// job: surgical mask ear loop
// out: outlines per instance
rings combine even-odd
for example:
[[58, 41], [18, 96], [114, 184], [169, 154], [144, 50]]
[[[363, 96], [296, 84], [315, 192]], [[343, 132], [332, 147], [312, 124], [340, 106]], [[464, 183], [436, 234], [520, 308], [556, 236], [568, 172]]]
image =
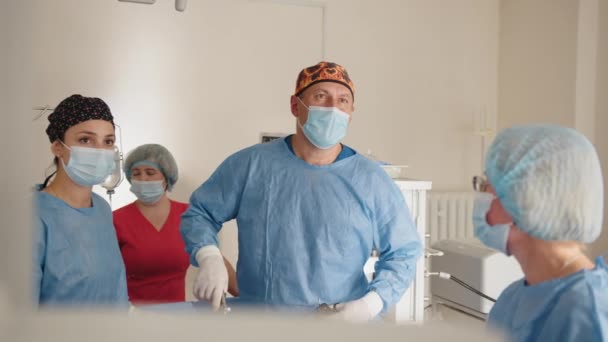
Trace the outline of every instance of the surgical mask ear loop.
[[[307, 111], [309, 111], [309, 107], [305, 104], [299, 96], [296, 96], [297, 100], [305, 107]], [[303, 129], [303, 125], [305, 125], [300, 122], [300, 116], [299, 116], [296, 118], [298, 126], [302, 129]]]
[[71, 147], [70, 147], [61, 140], [59, 139], [57, 140], [65, 147], [69, 150], [71, 151]]
[[[72, 148], [66, 144], [60, 139], [57, 140], [66, 148], [71, 152], [72, 150]], [[58, 157], [64, 169], [65, 170], [67, 166], [66, 162], [60, 157]], [[69, 159], [68, 162], [69, 164]]]
[[[61, 144], [71, 152], [72, 150], [72, 148], [66, 144], [60, 139], [58, 139], [56, 140], [60, 142], [60, 144]], [[65, 167], [65, 161], [63, 161], [63, 158], [58, 157], [63, 163]]]
[[308, 110], [309, 110], [309, 108], [302, 100], [299, 96], [296, 96], [296, 97], [304, 107]]

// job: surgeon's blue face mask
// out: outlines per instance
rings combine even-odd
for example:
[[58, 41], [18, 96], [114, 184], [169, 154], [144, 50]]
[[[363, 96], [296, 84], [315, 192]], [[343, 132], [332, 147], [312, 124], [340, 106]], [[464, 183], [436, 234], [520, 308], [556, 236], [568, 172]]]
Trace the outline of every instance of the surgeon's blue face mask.
[[308, 111], [308, 117], [306, 123], [302, 126], [299, 120], [297, 120], [298, 124], [309, 141], [315, 146], [320, 149], [329, 149], [342, 141], [346, 134], [350, 116], [344, 112], [335, 107], [306, 106], [298, 96], [297, 98]]
[[494, 226], [488, 224], [486, 217], [489, 211], [493, 200], [496, 198], [493, 194], [485, 192], [481, 192], [476, 195], [474, 204], [473, 213], [474, 235], [486, 246], [497, 250], [509, 256], [510, 254], [507, 249], [507, 242], [510, 229], [511, 223], [492, 225]]
[[115, 167], [115, 150], [101, 149], [76, 146], [69, 147], [59, 139], [59, 142], [71, 151], [69, 160], [66, 166], [63, 159], [59, 158], [67, 174], [73, 182], [82, 186], [91, 186], [101, 184], [113, 171]]
[[153, 204], [159, 201], [162, 195], [166, 192], [162, 180], [156, 181], [142, 181], [132, 180], [130, 190], [142, 203], [147, 204]]

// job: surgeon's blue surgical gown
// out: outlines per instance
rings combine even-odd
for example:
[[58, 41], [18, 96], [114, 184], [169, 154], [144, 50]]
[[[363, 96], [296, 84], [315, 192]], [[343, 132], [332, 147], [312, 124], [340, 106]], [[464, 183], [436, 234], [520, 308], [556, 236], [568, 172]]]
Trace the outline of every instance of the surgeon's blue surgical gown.
[[488, 320], [488, 324], [490, 328], [498, 329], [509, 336], [511, 341], [608, 341], [608, 268], [602, 258], [597, 258], [594, 270], [583, 270], [565, 277], [530, 286], [525, 284], [525, 280], [520, 280], [510, 285], [500, 296], [491, 311]]
[[35, 190], [34, 241], [34, 266], [33, 274], [34, 298], [40, 305], [83, 306], [100, 306], [116, 308], [128, 308], [128, 302], [125, 269], [118, 245], [110, 208], [106, 201], [96, 194], [92, 193], [92, 208], [73, 208], [64, 201], [45, 192]]
[[[182, 216], [181, 231], [193, 264], [197, 265], [195, 254], [202, 246], [218, 244], [217, 233], [225, 221], [237, 218], [239, 254], [237, 270], [241, 300], [273, 305], [312, 307], [324, 303], [332, 304], [358, 299], [373, 289], [383, 300], [385, 310], [399, 300], [414, 276], [416, 262], [421, 253], [421, 243], [402, 194], [389, 176], [375, 163], [356, 153], [324, 166], [312, 166], [290, 152], [289, 139], [278, 139], [268, 143], [256, 145], [237, 152], [225, 160], [205, 183], [192, 194], [189, 208]], [[363, 267], [372, 252], [373, 247], [381, 254], [375, 270], [375, 278], [369, 284], [363, 272]]]

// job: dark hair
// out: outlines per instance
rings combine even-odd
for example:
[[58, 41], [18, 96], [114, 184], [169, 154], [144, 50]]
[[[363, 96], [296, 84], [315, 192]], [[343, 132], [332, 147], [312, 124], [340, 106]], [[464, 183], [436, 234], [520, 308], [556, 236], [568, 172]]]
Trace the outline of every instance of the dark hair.
[[[58, 163], [58, 158], [56, 155], [53, 160], [53, 164], [54, 164], [56, 168], [54, 172], [53, 172], [48, 176], [47, 176], [43, 182], [41, 189], [43, 189], [47, 187], [48, 183], [53, 176], [56, 175], [57, 171]], [[65, 138], [65, 133], [64, 131], [61, 135], [62, 136], [54, 141], [60, 140], [63, 141]]]

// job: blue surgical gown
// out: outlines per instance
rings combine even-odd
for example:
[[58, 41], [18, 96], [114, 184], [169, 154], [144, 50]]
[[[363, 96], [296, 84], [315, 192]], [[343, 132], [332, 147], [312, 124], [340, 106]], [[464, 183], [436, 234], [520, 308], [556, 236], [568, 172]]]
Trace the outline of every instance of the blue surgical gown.
[[[358, 154], [321, 166], [312, 166], [291, 153], [284, 139], [278, 139], [271, 142], [253, 146], [240, 151], [227, 158], [208, 179], [191, 196], [189, 209], [183, 214], [180, 228], [193, 265], [197, 265], [195, 254], [202, 246], [218, 244], [217, 234], [223, 223], [237, 218], [239, 255], [236, 267], [241, 300], [271, 305], [312, 307], [324, 303], [330, 304], [358, 299], [372, 289], [383, 299], [385, 310], [397, 302], [414, 277], [416, 262], [421, 253], [421, 242], [402, 195], [394, 182], [377, 164]], [[363, 266], [370, 256], [373, 247], [380, 253], [373, 281], [369, 284], [363, 272]]]
[[34, 288], [34, 300], [42, 306], [50, 305], [57, 306], [100, 306], [123, 309], [128, 307], [128, 300], [125, 270], [112, 220], [112, 212], [107, 202], [97, 194], [92, 193], [92, 208], [73, 208], [64, 201], [45, 192], [35, 190], [33, 290]]
[[513, 341], [608, 341], [608, 268], [602, 258], [597, 258], [595, 268], [591, 270], [583, 270], [565, 277], [548, 281], [534, 285], [527, 285], [523, 279], [512, 284], [504, 290], [491, 310], [488, 320], [488, 326], [505, 334]]

